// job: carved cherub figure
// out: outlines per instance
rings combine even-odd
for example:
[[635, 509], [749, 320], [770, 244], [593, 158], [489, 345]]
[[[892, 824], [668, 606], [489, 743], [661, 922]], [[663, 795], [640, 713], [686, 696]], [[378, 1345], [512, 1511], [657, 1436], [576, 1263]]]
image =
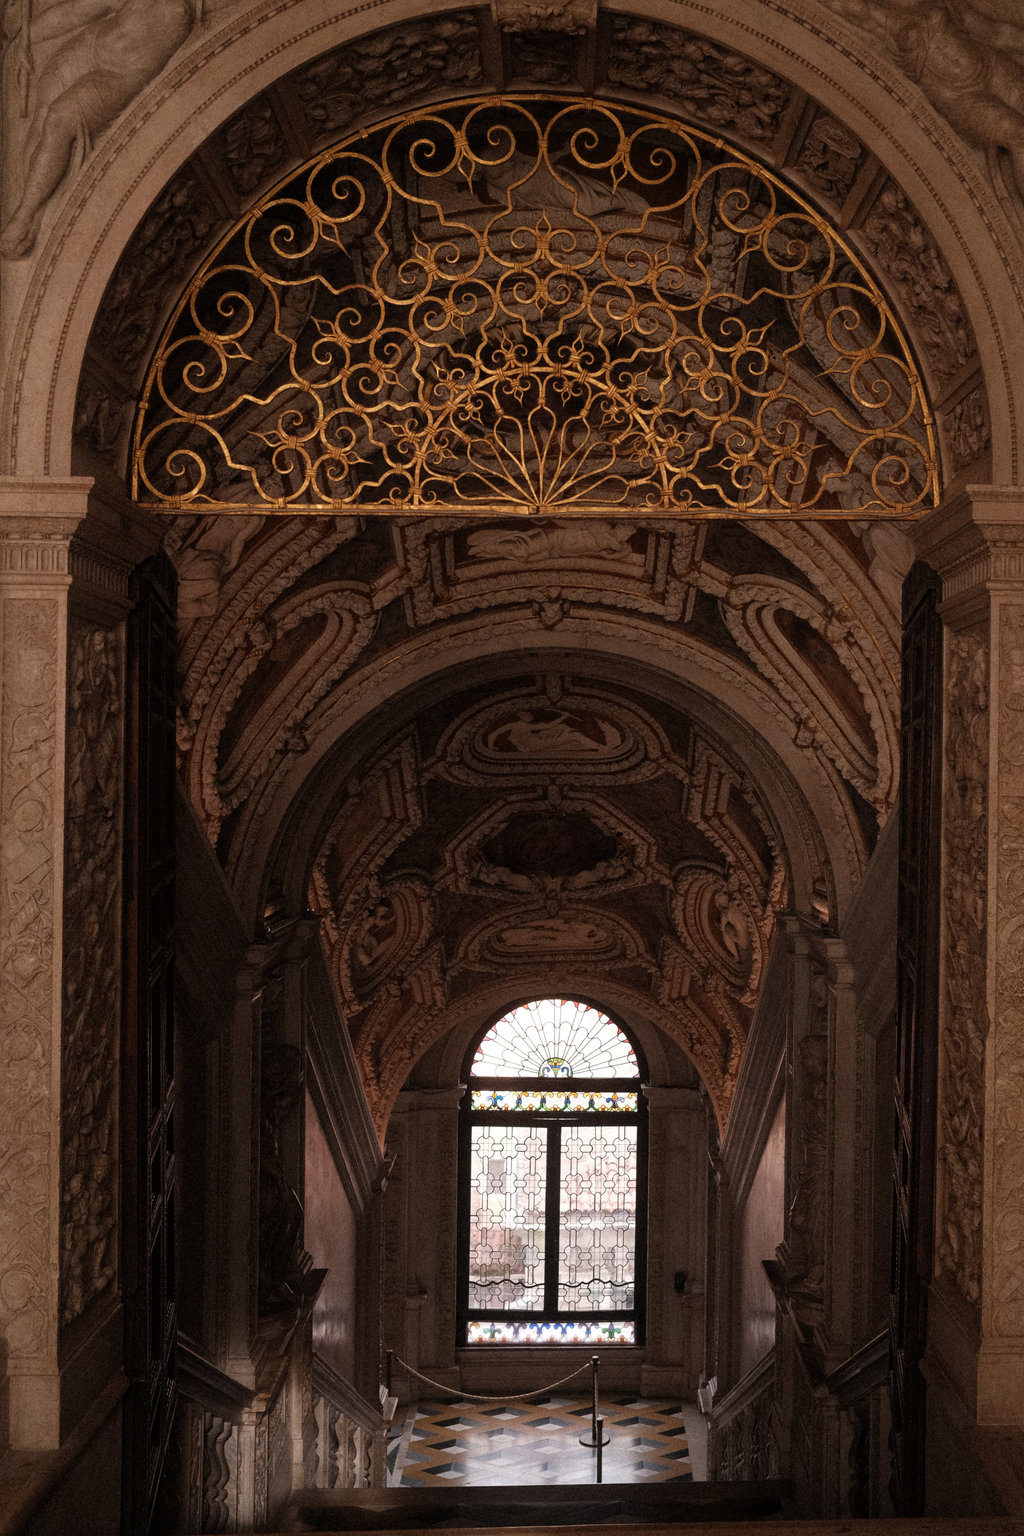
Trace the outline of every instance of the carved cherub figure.
[[1018, 0], [823, 0], [829, 10], [871, 34], [905, 74], [918, 85], [938, 111], [970, 143], [990, 151], [1006, 151], [1017, 195], [1024, 201], [1024, 15]]
[[10, 57], [6, 72], [17, 88], [23, 115], [30, 118], [24, 153], [24, 179], [20, 198], [0, 237], [0, 254], [11, 260], [28, 255], [35, 244], [43, 209], [73, 164], [82, 162], [92, 143], [169, 61], [198, 21], [202, 0], [58, 0], [33, 18], [31, 0], [27, 0], [5, 19]]

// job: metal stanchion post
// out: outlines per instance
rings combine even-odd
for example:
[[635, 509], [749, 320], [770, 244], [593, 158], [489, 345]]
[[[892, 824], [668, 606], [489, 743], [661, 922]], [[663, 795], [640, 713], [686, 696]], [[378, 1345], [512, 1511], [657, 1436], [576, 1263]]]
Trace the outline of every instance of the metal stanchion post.
[[592, 1426], [590, 1438], [580, 1437], [580, 1444], [593, 1448], [602, 1442], [598, 1433], [598, 1379], [599, 1357], [594, 1355], [591, 1362], [592, 1368]]
[[393, 1351], [389, 1348], [386, 1353], [386, 1382], [387, 1394], [390, 1398], [392, 1394], [392, 1371]]
[[597, 1453], [596, 1476], [596, 1483], [601, 1484], [603, 1480], [603, 1446], [606, 1442], [603, 1432], [604, 1428], [604, 1417], [598, 1417], [595, 1422], [595, 1432]]

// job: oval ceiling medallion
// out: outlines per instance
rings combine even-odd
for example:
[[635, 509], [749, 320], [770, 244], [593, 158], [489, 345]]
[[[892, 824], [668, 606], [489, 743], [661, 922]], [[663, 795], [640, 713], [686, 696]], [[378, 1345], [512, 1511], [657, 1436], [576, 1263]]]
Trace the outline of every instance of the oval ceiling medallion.
[[700, 516], [913, 516], [937, 504], [939, 489], [933, 426], [918, 371], [880, 288], [821, 214], [749, 156], [670, 118], [608, 103], [528, 95], [476, 97], [407, 114], [351, 136], [289, 177], [255, 206], [210, 255], [173, 311], [148, 372], [136, 423], [132, 473], [135, 498], [157, 507], [233, 511]]

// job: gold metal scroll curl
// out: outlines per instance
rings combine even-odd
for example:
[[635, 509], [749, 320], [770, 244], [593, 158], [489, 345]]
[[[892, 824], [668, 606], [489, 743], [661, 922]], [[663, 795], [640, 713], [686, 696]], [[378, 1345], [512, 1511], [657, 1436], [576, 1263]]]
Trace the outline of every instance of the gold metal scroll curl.
[[320, 155], [262, 199], [204, 263], [171, 316], [148, 372], [135, 427], [132, 468], [134, 497], [157, 507], [214, 511], [697, 516], [915, 516], [930, 510], [940, 496], [934, 428], [912, 355], [878, 286], [827, 222], [773, 175], [739, 152], [669, 119], [626, 107], [563, 98], [491, 96], [437, 106], [382, 123]]

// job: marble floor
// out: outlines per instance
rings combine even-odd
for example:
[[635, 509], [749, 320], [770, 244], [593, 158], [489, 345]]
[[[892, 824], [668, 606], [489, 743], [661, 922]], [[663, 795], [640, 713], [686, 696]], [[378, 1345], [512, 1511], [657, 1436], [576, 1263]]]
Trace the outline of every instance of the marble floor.
[[[407, 1488], [437, 1486], [519, 1486], [533, 1484], [587, 1484], [596, 1482], [596, 1452], [579, 1444], [579, 1437], [590, 1433], [590, 1397], [564, 1395], [507, 1404], [453, 1398], [443, 1402], [425, 1402], [407, 1407], [403, 1422], [394, 1424], [389, 1449], [389, 1486]], [[692, 1482], [694, 1473], [685, 1421], [695, 1410], [676, 1401], [610, 1395], [599, 1403], [609, 1441], [603, 1449], [603, 1482]]]

